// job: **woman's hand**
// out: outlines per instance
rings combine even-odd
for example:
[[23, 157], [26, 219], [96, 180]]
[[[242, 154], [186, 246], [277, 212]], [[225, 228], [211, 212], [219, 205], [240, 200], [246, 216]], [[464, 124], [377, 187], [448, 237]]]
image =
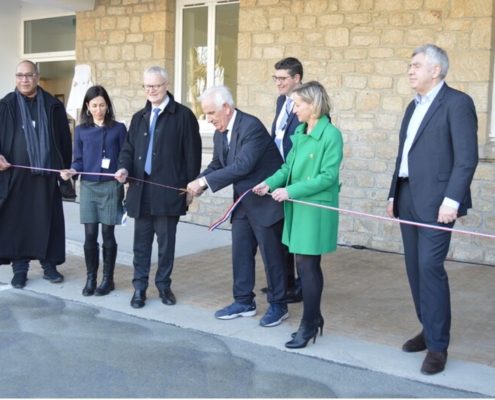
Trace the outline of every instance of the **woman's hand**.
[[64, 169], [60, 171], [60, 175], [62, 179], [66, 181], [76, 174], [77, 174], [77, 171], [75, 169], [71, 168], [72, 169]]
[[269, 190], [269, 189], [268, 185], [264, 182], [261, 182], [252, 189], [253, 192], [259, 196], [263, 196], [267, 194]]
[[287, 189], [285, 188], [278, 188], [280, 189], [276, 189], [272, 194], [272, 197], [275, 201], [282, 202], [289, 199], [289, 195]]

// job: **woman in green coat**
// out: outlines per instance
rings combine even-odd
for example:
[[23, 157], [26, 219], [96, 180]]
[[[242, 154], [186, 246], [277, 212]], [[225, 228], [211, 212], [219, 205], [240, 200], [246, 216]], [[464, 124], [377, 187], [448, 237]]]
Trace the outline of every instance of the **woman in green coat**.
[[294, 102], [294, 110], [301, 123], [292, 137], [293, 146], [287, 157], [286, 161], [277, 172], [253, 189], [256, 194], [264, 195], [271, 191], [273, 200], [281, 202], [285, 200], [284, 209], [285, 218], [282, 242], [288, 246], [290, 252], [296, 254], [296, 266], [301, 280], [304, 302], [302, 319], [298, 330], [290, 341], [285, 344], [288, 348], [304, 348], [311, 338], [316, 339], [319, 330], [322, 334], [324, 320], [321, 315], [320, 306], [323, 287], [323, 275], [321, 267], [321, 254], [336, 251], [338, 227], [338, 212], [303, 204], [294, 203], [286, 200], [291, 199], [338, 208], [339, 184], [339, 173], [343, 150], [342, 136], [339, 130], [331, 124], [329, 117], [330, 107], [329, 97], [324, 87], [316, 81], [311, 81], [295, 89], [292, 94]]

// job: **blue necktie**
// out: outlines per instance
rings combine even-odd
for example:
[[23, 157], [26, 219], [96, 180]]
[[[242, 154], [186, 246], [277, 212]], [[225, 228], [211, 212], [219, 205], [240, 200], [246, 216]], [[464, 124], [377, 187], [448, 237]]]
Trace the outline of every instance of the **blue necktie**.
[[285, 104], [284, 112], [285, 110], [285, 112], [280, 122], [280, 130], [285, 131], [285, 130], [287, 126], [288, 119], [291, 112], [292, 104], [293, 100], [291, 98], [287, 98]]
[[154, 108], [152, 111], [153, 113], [150, 126], [150, 130], [149, 131], [150, 137], [147, 154], [144, 168], [145, 172], [149, 175], [151, 174], [152, 158], [153, 144], [154, 138], [154, 134], [156, 123], [160, 109], [161, 108]]

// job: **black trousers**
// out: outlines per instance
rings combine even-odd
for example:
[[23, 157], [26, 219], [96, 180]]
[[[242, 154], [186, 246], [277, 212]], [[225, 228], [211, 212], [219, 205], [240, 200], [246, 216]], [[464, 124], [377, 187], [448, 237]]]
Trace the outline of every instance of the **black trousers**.
[[[402, 224], [401, 231], [403, 240], [407, 275], [417, 315], [423, 326], [427, 346], [430, 351], [447, 351], [450, 339], [451, 314], [450, 293], [448, 278], [444, 265], [451, 239], [451, 232]], [[435, 221], [421, 221], [416, 215], [411, 197], [410, 186], [408, 182], [401, 182], [399, 189], [399, 217], [403, 219], [451, 228], [455, 224], [439, 224]]]
[[141, 203], [141, 216], [135, 219], [134, 232], [134, 242], [133, 247], [134, 257], [133, 261], [134, 269], [133, 286], [135, 290], [146, 290], [148, 286], [153, 242], [156, 234], [158, 246], [158, 266], [155, 277], [155, 284], [159, 291], [171, 287], [171, 277], [175, 254], [176, 233], [179, 216], [156, 216], [150, 215], [150, 193], [148, 185], [144, 185]]
[[259, 247], [264, 264], [268, 290], [267, 295], [267, 302], [272, 303], [286, 304], [285, 300], [287, 285], [287, 277], [284, 254], [281, 242], [283, 220], [267, 227], [259, 225], [249, 217], [242, 202], [235, 211], [232, 221], [232, 248], [233, 270], [233, 295], [235, 300], [240, 303], [247, 304], [251, 303], [255, 296], [254, 292], [255, 280], [255, 256]]

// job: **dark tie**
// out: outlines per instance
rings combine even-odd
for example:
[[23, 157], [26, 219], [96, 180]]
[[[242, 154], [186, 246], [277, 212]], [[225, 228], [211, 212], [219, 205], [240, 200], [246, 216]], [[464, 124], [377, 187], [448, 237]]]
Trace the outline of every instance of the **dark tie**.
[[160, 111], [160, 108], [154, 108], [152, 112], [153, 112], [151, 119], [150, 129], [149, 132], [150, 136], [147, 154], [144, 168], [145, 172], [149, 175], [151, 174], [152, 160], [153, 144], [154, 138], [154, 134], [157, 118]]
[[227, 163], [227, 159], [229, 150], [228, 136], [228, 130], [222, 132], [223, 148], [223, 159], [225, 164]]

